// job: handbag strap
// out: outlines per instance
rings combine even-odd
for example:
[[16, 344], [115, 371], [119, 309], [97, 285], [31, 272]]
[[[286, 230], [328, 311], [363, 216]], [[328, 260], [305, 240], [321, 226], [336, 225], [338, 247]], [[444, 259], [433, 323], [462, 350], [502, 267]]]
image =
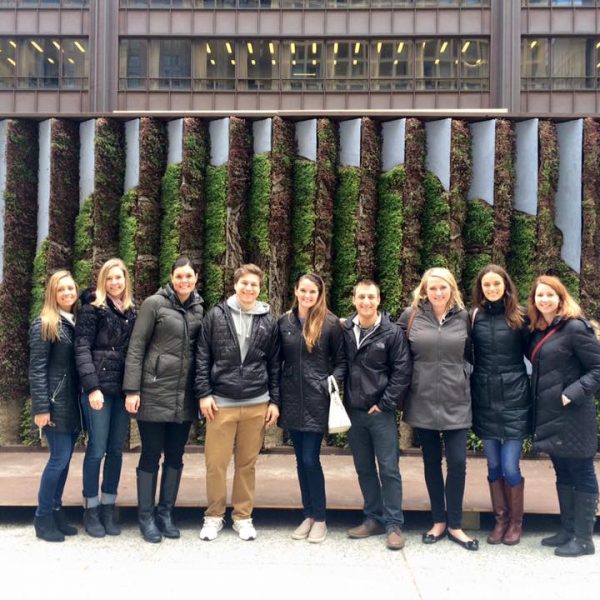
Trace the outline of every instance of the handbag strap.
[[328, 375], [328, 386], [330, 395], [333, 391], [334, 391], [338, 393], [339, 395], [339, 388], [336, 380], [334, 376], [330, 375], [329, 377]]
[[530, 357], [530, 362], [533, 363], [536, 356], [539, 351], [544, 343], [562, 327], [562, 324], [556, 327], [545, 335], [536, 345], [533, 350]]

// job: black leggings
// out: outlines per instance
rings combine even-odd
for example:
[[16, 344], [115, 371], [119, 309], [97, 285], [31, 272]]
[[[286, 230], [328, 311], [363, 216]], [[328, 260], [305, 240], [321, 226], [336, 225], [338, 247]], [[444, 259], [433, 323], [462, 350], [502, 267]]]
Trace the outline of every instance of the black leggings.
[[[424, 429], [417, 429], [422, 447], [425, 479], [431, 505], [432, 516], [434, 523], [446, 522], [451, 529], [460, 529], [462, 520], [462, 508], [465, 484], [466, 470], [466, 455], [467, 429], [440, 431]], [[442, 469], [442, 439], [444, 444], [447, 467], [447, 474], [445, 487]]]
[[160, 457], [164, 451], [164, 464], [178, 470], [183, 467], [182, 458], [191, 426], [191, 422], [176, 423], [172, 422], [151, 422], [138, 420], [138, 427], [140, 434], [142, 446], [138, 468], [142, 471], [153, 473], [158, 472]]

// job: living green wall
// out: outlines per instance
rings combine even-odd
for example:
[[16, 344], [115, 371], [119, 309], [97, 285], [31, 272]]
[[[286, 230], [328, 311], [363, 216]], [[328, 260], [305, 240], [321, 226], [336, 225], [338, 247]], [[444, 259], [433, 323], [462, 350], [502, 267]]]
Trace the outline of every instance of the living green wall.
[[314, 270], [314, 250], [316, 215], [315, 209], [316, 193], [316, 165], [313, 161], [297, 158], [294, 163], [293, 182], [294, 195], [292, 207], [292, 265], [290, 277], [290, 293], [298, 276]]
[[180, 195], [181, 177], [182, 168], [180, 164], [171, 164], [167, 168], [161, 184], [161, 224], [159, 266], [159, 279], [161, 285], [165, 285], [169, 280], [171, 267], [180, 253], [181, 244], [180, 223], [183, 209]]

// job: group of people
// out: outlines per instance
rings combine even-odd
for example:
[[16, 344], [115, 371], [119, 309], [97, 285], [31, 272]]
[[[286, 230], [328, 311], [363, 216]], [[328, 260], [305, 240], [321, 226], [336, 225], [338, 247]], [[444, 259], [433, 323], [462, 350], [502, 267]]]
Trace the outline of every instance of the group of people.
[[[560, 532], [541, 541], [563, 557], [595, 553], [592, 537], [598, 500], [598, 486], [593, 461], [597, 446], [594, 395], [600, 387], [600, 346], [593, 329], [561, 281], [550, 275], [536, 278], [525, 310], [519, 306], [515, 286], [502, 266], [487, 265], [474, 282], [472, 309], [468, 312], [453, 274], [445, 268], [428, 269], [414, 293], [412, 303], [395, 323], [380, 307], [380, 289], [371, 279], [358, 282], [353, 291], [354, 315], [341, 320], [329, 311], [324, 280], [316, 273], [303, 274], [296, 280], [292, 308], [277, 319], [259, 298], [264, 275], [256, 264], [241, 265], [234, 274], [233, 295], [204, 314], [197, 287], [198, 271], [189, 259], [181, 256], [173, 265], [169, 282], [135, 311], [128, 271], [120, 259], [109, 259], [99, 271], [96, 288], [81, 295], [69, 271], [57, 271], [48, 280], [41, 316], [31, 325], [30, 381], [34, 421], [47, 438], [50, 455], [42, 476], [34, 524], [38, 538], [57, 542], [78, 531], [66, 521], [61, 501], [73, 448], [83, 426], [89, 435], [83, 467], [84, 528], [93, 538], [121, 533], [114, 511], [129, 417], [135, 415], [142, 443], [137, 473], [138, 517], [141, 534], [148, 543], [181, 536], [172, 518], [183, 467], [182, 458], [191, 427], [199, 412], [206, 421], [205, 449], [207, 505], [199, 538], [214, 541], [225, 524], [227, 467], [233, 455], [232, 527], [244, 541], [258, 536], [252, 520], [256, 463], [266, 428], [277, 424], [288, 431], [295, 451], [304, 518], [291, 537], [319, 544], [327, 537], [325, 480], [319, 457], [323, 438], [327, 432], [332, 379], [341, 387], [351, 424], [348, 439], [364, 502], [364, 521], [347, 532], [351, 539], [386, 533], [386, 547], [397, 550], [405, 546], [397, 414], [415, 429], [421, 447], [433, 524], [421, 537], [424, 544], [433, 544], [446, 537], [467, 550], [478, 551], [479, 543], [463, 531], [461, 522], [466, 470], [467, 435], [471, 426], [483, 442], [495, 525], [487, 540], [491, 544], [518, 544], [522, 532], [524, 480], [518, 467], [523, 440], [532, 434], [535, 449], [549, 453], [555, 471], [561, 518]], [[158, 504], [156, 498], [161, 455], [162, 465]], [[448, 464], [445, 481], [441, 454]], [[99, 491], [100, 467], [104, 459], [102, 483]], [[524, 357], [532, 364], [529, 376]]]

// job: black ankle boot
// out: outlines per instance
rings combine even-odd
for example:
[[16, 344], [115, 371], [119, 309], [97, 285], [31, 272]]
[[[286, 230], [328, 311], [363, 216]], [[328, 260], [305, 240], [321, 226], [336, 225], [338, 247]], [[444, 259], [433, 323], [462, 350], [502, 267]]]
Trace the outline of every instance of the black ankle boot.
[[172, 513], [177, 497], [183, 467], [178, 470], [163, 464], [161, 482], [159, 504], [157, 508], [155, 521], [158, 528], [165, 537], [174, 539], [180, 537], [180, 531], [174, 524], [172, 518]]
[[84, 509], [83, 522], [85, 530], [91, 537], [100, 538], [104, 537], [106, 533], [99, 516], [99, 509], [98, 505], [93, 507], [87, 507]]
[[57, 528], [53, 515], [34, 516], [34, 525], [36, 536], [44, 541], [53, 542], [63, 542], [65, 538], [62, 532]]
[[150, 473], [137, 469], [138, 516], [138, 520], [141, 533], [144, 540], [151, 543], [158, 543], [162, 541], [162, 536], [160, 531], [157, 527], [154, 516], [155, 497], [157, 484], [157, 473]]
[[106, 534], [112, 536], [117, 536], [121, 534], [121, 529], [116, 520], [115, 508], [115, 504], [102, 504], [100, 507], [100, 520], [104, 527]]
[[555, 549], [555, 555], [563, 557], [576, 557], [586, 555], [594, 555], [595, 549], [592, 537], [596, 518], [596, 513], [599, 495], [576, 491], [574, 492], [575, 504], [574, 536], [571, 540]]
[[54, 520], [57, 528], [63, 535], [68, 536], [72, 536], [78, 534], [78, 529], [67, 522], [66, 514], [62, 508], [57, 509], [59, 510], [54, 510], [53, 513]]
[[561, 528], [556, 534], [543, 538], [540, 543], [544, 546], [553, 547], [562, 546], [571, 540], [574, 535], [574, 520], [575, 508], [574, 491], [573, 487], [557, 483], [556, 487], [559, 501]]

